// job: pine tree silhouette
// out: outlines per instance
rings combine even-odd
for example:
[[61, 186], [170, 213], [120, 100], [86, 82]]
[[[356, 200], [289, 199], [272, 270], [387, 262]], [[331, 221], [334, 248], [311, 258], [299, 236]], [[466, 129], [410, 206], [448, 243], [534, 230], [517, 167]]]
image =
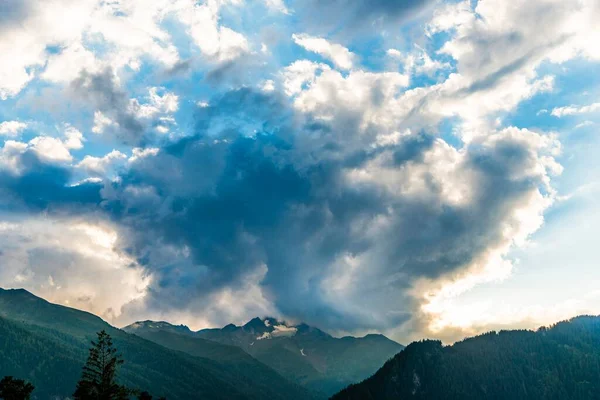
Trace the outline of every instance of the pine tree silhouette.
[[11, 376], [5, 376], [0, 382], [0, 399], [9, 400], [29, 400], [34, 387], [31, 383], [19, 379], [15, 379]]
[[86, 363], [83, 369], [82, 376], [73, 395], [74, 400], [127, 400], [129, 397], [129, 390], [122, 386], [116, 383], [116, 375], [118, 366], [122, 365], [124, 361], [113, 346], [111, 336], [104, 331], [97, 333], [97, 341], [92, 341], [92, 346], [89, 351], [89, 355]]
[[144, 392], [139, 393], [138, 398], [138, 400], [152, 400], [152, 396], [146, 391], [142, 391]]

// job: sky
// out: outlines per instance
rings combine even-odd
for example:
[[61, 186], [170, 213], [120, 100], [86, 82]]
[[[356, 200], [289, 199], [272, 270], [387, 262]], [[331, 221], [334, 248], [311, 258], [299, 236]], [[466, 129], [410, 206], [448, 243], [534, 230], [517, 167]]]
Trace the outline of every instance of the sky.
[[600, 230], [600, 135], [600, 3], [595, 0], [465, 0], [204, 0], [10, 0], [0, 3], [0, 287], [26, 289], [51, 301], [89, 311], [118, 326], [145, 319], [165, 320], [197, 329], [244, 322], [256, 316], [272, 316], [292, 322], [302, 321], [338, 335], [381, 332], [401, 342], [428, 337], [450, 342], [491, 329], [532, 328], [584, 313], [600, 314], [600, 274], [595, 247]]

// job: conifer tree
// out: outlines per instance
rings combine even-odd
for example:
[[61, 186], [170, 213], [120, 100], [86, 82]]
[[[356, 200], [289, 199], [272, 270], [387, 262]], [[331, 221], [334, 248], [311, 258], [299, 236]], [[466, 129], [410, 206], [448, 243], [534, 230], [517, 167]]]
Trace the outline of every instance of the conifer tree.
[[152, 396], [146, 391], [142, 391], [144, 392], [139, 393], [138, 398], [138, 400], [152, 400]]
[[89, 351], [89, 355], [86, 363], [83, 369], [82, 376], [73, 395], [75, 400], [127, 400], [130, 392], [124, 387], [116, 383], [116, 378], [117, 368], [123, 364], [123, 360], [114, 347], [110, 335], [104, 330], [97, 334], [97, 341], [92, 341], [92, 346]]
[[31, 383], [19, 379], [15, 379], [11, 376], [5, 376], [0, 382], [0, 399], [9, 400], [29, 400], [34, 387]]

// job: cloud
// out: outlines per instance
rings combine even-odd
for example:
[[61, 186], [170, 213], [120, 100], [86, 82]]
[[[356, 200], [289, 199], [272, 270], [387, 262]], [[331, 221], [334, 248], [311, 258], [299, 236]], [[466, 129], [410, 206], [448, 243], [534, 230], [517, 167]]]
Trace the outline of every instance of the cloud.
[[294, 34], [292, 38], [296, 44], [303, 47], [307, 50], [319, 54], [325, 58], [330, 60], [339, 68], [345, 70], [352, 69], [356, 56], [346, 48], [338, 44], [330, 43], [325, 39], [304, 34]]
[[595, 123], [591, 121], [587, 120], [583, 122], [576, 125], [575, 128], [576, 129], [578, 129], [586, 127], [595, 125]]
[[116, 134], [120, 140], [126, 143], [137, 143], [142, 140], [144, 132], [144, 127], [135, 114], [129, 109], [129, 98], [125, 92], [119, 87], [119, 84], [111, 69], [107, 69], [97, 74], [91, 74], [86, 71], [82, 71], [79, 77], [70, 84], [73, 92], [88, 104], [90, 104], [101, 112], [98, 116], [101, 122], [99, 125], [108, 125], [108, 119], [114, 122], [118, 128]]
[[40, 158], [46, 161], [67, 162], [72, 161], [72, 157], [66, 144], [59, 139], [47, 136], [38, 136], [30, 141], [28, 145]]
[[92, 177], [102, 177], [106, 176], [110, 169], [120, 164], [123, 164], [127, 158], [127, 156], [118, 150], [114, 150], [102, 157], [96, 157], [87, 155], [79, 162], [78, 167], [84, 169], [87, 174]]
[[[4, 214], [0, 219], [0, 261], [3, 266], [0, 272], [0, 287], [25, 287], [50, 301], [92, 312], [112, 322], [121, 315], [122, 309], [125, 305], [144, 296], [151, 280], [137, 264], [125, 254], [116, 251], [114, 245], [118, 237], [117, 232], [105, 223], [96, 223], [86, 219], [36, 218]], [[109, 286], [111, 290], [105, 290]]]
[[554, 108], [550, 114], [554, 116], [560, 118], [566, 116], [581, 114], [592, 113], [600, 110], [600, 103], [594, 103], [589, 105], [580, 107], [572, 105], [570, 106]]
[[[430, 34], [445, 31], [453, 33], [452, 39], [445, 43], [439, 52], [452, 56], [458, 63], [458, 73], [468, 77], [479, 85], [490, 85], [509, 74], [526, 73], [544, 60], [555, 62], [562, 62], [575, 57], [580, 53], [595, 59], [598, 50], [588, 46], [589, 36], [598, 35], [598, 29], [591, 21], [599, 11], [597, 6], [591, 1], [578, 2], [575, 7], [569, 7], [563, 2], [556, 0], [528, 2], [520, 0], [515, 7], [504, 7], [499, 0], [486, 0], [476, 3], [474, 9], [469, 1], [465, 1], [447, 5], [436, 10], [435, 15], [429, 27]], [[542, 29], [534, 28], [530, 21], [542, 15], [541, 25]]]
[[[542, 224], [542, 214], [552, 201], [549, 178], [560, 170], [553, 157], [558, 143], [550, 136], [513, 128], [487, 134], [459, 150], [440, 139], [410, 133], [383, 140], [364, 126], [353, 134], [366, 135], [364, 148], [372, 149], [357, 156], [357, 148], [347, 143], [349, 136], [340, 116], [322, 122], [317, 132], [311, 121], [320, 111], [320, 107], [290, 114], [275, 94], [255, 93], [245, 89], [230, 92], [199, 110], [198, 136], [186, 138], [161, 149], [154, 157], [138, 160], [122, 177], [103, 190], [103, 208], [111, 214], [111, 219], [129, 231], [118, 244], [153, 274], [156, 286], [144, 301], [158, 314], [206, 307], [223, 291], [239, 292], [258, 268], [265, 274], [256, 284], [268, 299], [268, 308], [285, 315], [338, 330], [367, 329], [397, 326], [414, 316], [424, 300], [412, 295], [414, 287], [430, 281], [432, 290], [442, 281], [453, 281], [468, 273], [502, 277], [511, 263], [502, 258], [514, 243], [521, 243]], [[255, 119], [262, 122], [264, 129], [247, 136], [243, 128]], [[219, 120], [225, 114], [230, 125], [224, 126]]]
[[387, 54], [391, 57], [399, 60], [404, 63], [404, 71], [408, 74], [434, 76], [439, 70], [448, 70], [452, 66], [447, 62], [442, 62], [438, 60], [433, 60], [429, 54], [424, 49], [417, 45], [415, 45], [415, 50], [411, 53], [406, 55], [395, 49], [388, 49]]
[[167, 70], [172, 70], [181, 64], [178, 50], [172, 42], [172, 37], [161, 24], [167, 16], [172, 17], [187, 28], [187, 33], [209, 62], [229, 62], [249, 52], [249, 43], [242, 34], [220, 24], [219, 13], [221, 7], [230, 2], [210, 0], [201, 5], [191, 0], [162, 0], [150, 3], [138, 0], [106, 2], [98, 0], [58, 0], [50, 4], [31, 0], [2, 3], [3, 10], [0, 22], [0, 98], [5, 99], [18, 95], [36, 76], [53, 83], [66, 84], [78, 78], [83, 70], [90, 74], [99, 74], [107, 68], [119, 73], [125, 69], [139, 71], [144, 62], [152, 63]]
[[27, 128], [28, 124], [20, 121], [4, 121], [0, 123], [0, 135], [5, 136], [12, 136], [10, 137], [18, 136], [21, 132]]
[[74, 149], [81, 149], [83, 146], [83, 134], [75, 128], [69, 125], [64, 125], [64, 139], [48, 136], [36, 136], [27, 143], [10, 140], [5, 142], [0, 154], [0, 165], [14, 172], [18, 173], [26, 167], [23, 161], [23, 157], [28, 153], [34, 153], [37, 159], [43, 162], [62, 164], [71, 162], [73, 158], [70, 151]]
[[268, 8], [285, 14], [289, 14], [290, 12], [286, 6], [284, 1], [282, 0], [265, 0], [265, 2]]
[[244, 35], [229, 28], [219, 24], [219, 12], [221, 7], [228, 3], [236, 3], [236, 1], [230, 0], [220, 1], [210, 0], [202, 4], [196, 4], [196, 2], [188, 1], [189, 5], [178, 10], [178, 18], [187, 28], [187, 32], [201, 52], [210, 59], [219, 62], [229, 62], [241, 56], [249, 51], [249, 45], [247, 40]]
[[[443, 32], [450, 35], [437, 54], [453, 57], [456, 63], [456, 70], [439, 89], [449, 95], [439, 106], [448, 110], [454, 110], [472, 127], [467, 129], [472, 133], [490, 122], [486, 120], [493, 112], [512, 109], [515, 105], [541, 91], [551, 90], [553, 86], [553, 76], [539, 77], [537, 67], [546, 62], [559, 64], [577, 57], [583, 57], [593, 60], [598, 60], [598, 48], [590, 43], [589, 38], [599, 34], [598, 27], [592, 21], [600, 12], [594, 1], [582, 1], [571, 7], [560, 1], [555, 0], [530, 2], [520, 1], [513, 7], [505, 7], [504, 3], [494, 0], [486, 0], [475, 3], [465, 1], [443, 5], [436, 9], [427, 29], [430, 36]], [[542, 28], [532, 26], [531, 20], [537, 20]]]
[[42, 3], [31, 1], [24, 1], [16, 7], [12, 1], [6, 6], [14, 11], [7, 14], [2, 13], [6, 20], [0, 31], [0, 99], [6, 99], [17, 94], [34, 78], [36, 74], [43, 66], [48, 56], [47, 47], [51, 45], [58, 45], [77, 40], [91, 12], [92, 2], [87, 0], [81, 1], [61, 0], [54, 3], [54, 7], [47, 7]]
[[331, 69], [328, 65], [324, 64], [315, 63], [308, 60], [299, 60], [286, 67], [285, 69], [281, 74], [286, 94], [290, 96], [301, 92], [306, 84], [313, 83], [317, 76], [317, 71]]
[[[47, 146], [51, 149], [61, 146], [54, 143], [44, 143], [48, 137], [39, 137], [34, 143], [25, 143], [14, 141], [6, 141], [0, 152], [0, 211], [26, 213], [50, 212], [76, 214], [85, 210], [95, 209], [101, 200], [100, 192], [101, 186], [92, 182], [84, 182], [80, 184], [73, 184], [73, 173], [62, 148], [57, 153], [41, 154], [40, 150]], [[35, 145], [42, 146], [36, 150]]]
[[72, 126], [66, 124], [65, 128], [64, 133], [66, 139], [64, 142], [64, 146], [68, 149], [73, 149], [78, 150], [83, 148], [83, 143], [84, 139], [83, 135], [79, 130]]
[[163, 88], [153, 87], [149, 88], [148, 103], [142, 103], [138, 100], [129, 98], [128, 94], [120, 87], [119, 81], [110, 68], [94, 75], [83, 70], [78, 79], [71, 83], [71, 89], [75, 96], [83, 100], [95, 109], [93, 132], [97, 134], [106, 134], [125, 144], [136, 145], [147, 141], [152, 138], [152, 133], [165, 134], [176, 124], [171, 114], [178, 110], [178, 98], [174, 93], [166, 92]]
[[[503, 125], [496, 120], [539, 93], [552, 91], [561, 81], [543, 73], [542, 63], [559, 64], [576, 57], [597, 60], [597, 1], [583, 0], [567, 5], [559, 0], [520, 1], [509, 7], [497, 0], [440, 4], [420, 37], [423, 24], [400, 24], [415, 16], [426, 15], [433, 1], [265, 1], [256, 12], [249, 3], [235, 0], [81, 1], [58, 0], [50, 8], [39, 2], [19, 2], [0, 21], [0, 98], [17, 97], [0, 130], [7, 138], [0, 150], [0, 212], [14, 217], [1, 235], [14, 261], [0, 278], [12, 286], [21, 282], [50, 298], [92, 310], [119, 322], [157, 317], [200, 327], [242, 321], [258, 313], [298, 319], [338, 332], [396, 329], [426, 332], [445, 323], [449, 302], [476, 285], [506, 279], [512, 272], [511, 249], [523, 245], [544, 222], [544, 213], [557, 197], [551, 181], [563, 168], [557, 163], [561, 148], [554, 133]], [[117, 286], [121, 292], [113, 301], [90, 287], [94, 273], [105, 287]], [[37, 96], [43, 95], [54, 107], [33, 121]], [[299, 58], [294, 43], [328, 60], [322, 63]], [[21, 256], [29, 253], [50, 259], [48, 266], [36, 266]], [[555, 108], [561, 116], [580, 112], [591, 106]], [[21, 131], [41, 127], [35, 138], [17, 139]], [[248, 17], [260, 27], [248, 30]], [[177, 70], [189, 72], [183, 80]]]

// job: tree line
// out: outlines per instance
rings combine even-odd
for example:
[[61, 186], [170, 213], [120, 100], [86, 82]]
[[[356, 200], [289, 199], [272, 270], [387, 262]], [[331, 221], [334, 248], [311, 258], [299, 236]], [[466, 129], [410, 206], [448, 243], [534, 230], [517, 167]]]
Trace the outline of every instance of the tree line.
[[[103, 330], [97, 333], [97, 340], [91, 342], [88, 358], [83, 368], [81, 377], [73, 394], [73, 400], [128, 400], [133, 397], [139, 400], [153, 400], [152, 395], [145, 391], [131, 389], [119, 384], [117, 380], [118, 367], [125, 362], [114, 346], [111, 336]], [[6, 375], [0, 382], [0, 399], [7, 400], [30, 400], [35, 387], [29, 382]], [[167, 400], [162, 397], [157, 400]]]

